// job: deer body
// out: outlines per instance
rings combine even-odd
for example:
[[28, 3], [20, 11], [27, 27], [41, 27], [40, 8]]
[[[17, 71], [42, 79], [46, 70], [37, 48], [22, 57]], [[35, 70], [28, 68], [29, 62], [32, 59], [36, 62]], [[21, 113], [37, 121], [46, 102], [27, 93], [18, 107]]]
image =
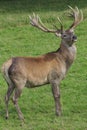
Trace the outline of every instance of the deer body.
[[[53, 30], [46, 29], [46, 26], [45, 28], [41, 22], [40, 24], [42, 25], [37, 25], [38, 21], [38, 17], [35, 17], [34, 15], [34, 19], [31, 19], [31, 16], [30, 18], [33, 26], [35, 26], [46, 32], [50, 32], [54, 33], [55, 32], [56, 35], [61, 34], [61, 42], [60, 47], [57, 51], [48, 53], [41, 56], [35, 57], [16, 57], [12, 58], [3, 64], [2, 68], [2, 72], [6, 81], [8, 85], [8, 89], [7, 93], [5, 97], [6, 109], [6, 118], [8, 118], [8, 105], [9, 99], [13, 91], [14, 91], [13, 102], [14, 103], [18, 113], [19, 118], [23, 120], [23, 116], [21, 111], [18, 105], [18, 99], [20, 96], [22, 92], [22, 89], [25, 87], [31, 88], [39, 86], [46, 84], [51, 84], [52, 88], [52, 91], [54, 98], [55, 101], [56, 115], [61, 115], [60, 95], [60, 93], [59, 87], [61, 80], [63, 80], [67, 72], [74, 60], [76, 55], [76, 48], [74, 44], [74, 43], [77, 39], [77, 38], [73, 33], [71, 29], [74, 24], [74, 28], [75, 27], [74, 23], [68, 30], [64, 31], [63, 31], [61, 26], [61, 30], [53, 31]], [[80, 20], [81, 22], [81, 19]]]
[[73, 46], [68, 48], [61, 44], [61, 46], [57, 51], [48, 53], [44, 55], [37, 57], [16, 57], [12, 58], [6, 62], [3, 66], [3, 69], [4, 75], [6, 70], [10, 79], [11, 77], [12, 82], [14, 82], [14, 80], [22, 80], [23, 83], [24, 81], [24, 86], [32, 88], [33, 87], [49, 83], [51, 83], [51, 79], [50, 78], [52, 74], [52, 73], [56, 73], [58, 76], [58, 80], [62, 80], [65, 76], [66, 73], [73, 62], [76, 54], [76, 48], [74, 44]]

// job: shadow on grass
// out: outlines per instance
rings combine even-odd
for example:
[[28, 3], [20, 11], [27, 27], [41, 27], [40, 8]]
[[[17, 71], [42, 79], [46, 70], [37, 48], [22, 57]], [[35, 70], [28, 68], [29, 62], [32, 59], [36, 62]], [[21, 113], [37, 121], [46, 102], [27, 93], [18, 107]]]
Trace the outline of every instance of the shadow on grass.
[[76, 0], [78, 1], [70, 0], [64, 0], [66, 1], [62, 0], [3, 0], [5, 1], [1, 0], [0, 1], [0, 13], [8, 13], [8, 12], [12, 13], [21, 12], [19, 13], [25, 12], [40, 11], [47, 11], [45, 12], [50, 11], [58, 11], [62, 10], [60, 11], [67, 9], [67, 5], [70, 5], [74, 7], [76, 5], [80, 8], [85, 8], [87, 5], [87, 0]]

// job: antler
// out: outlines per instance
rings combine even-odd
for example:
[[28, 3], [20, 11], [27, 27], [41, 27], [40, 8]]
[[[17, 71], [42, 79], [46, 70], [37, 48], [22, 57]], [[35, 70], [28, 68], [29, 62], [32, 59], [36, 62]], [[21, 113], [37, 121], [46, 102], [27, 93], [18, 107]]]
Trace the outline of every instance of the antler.
[[71, 11], [70, 16], [74, 18], [74, 22], [72, 24], [69, 28], [69, 30], [73, 30], [83, 19], [83, 15], [82, 11], [77, 8], [79, 7], [75, 7], [75, 8], [74, 10], [71, 6], [67, 6], [71, 9], [72, 13]]
[[35, 15], [34, 12], [32, 17], [30, 16], [29, 15], [31, 25], [36, 27], [45, 32], [56, 33], [54, 34], [59, 33], [60, 33], [63, 28], [63, 26], [60, 20], [59, 19], [58, 17], [58, 21], [59, 21], [61, 25], [61, 29], [58, 29], [55, 25], [56, 30], [50, 29], [45, 26], [38, 15]]

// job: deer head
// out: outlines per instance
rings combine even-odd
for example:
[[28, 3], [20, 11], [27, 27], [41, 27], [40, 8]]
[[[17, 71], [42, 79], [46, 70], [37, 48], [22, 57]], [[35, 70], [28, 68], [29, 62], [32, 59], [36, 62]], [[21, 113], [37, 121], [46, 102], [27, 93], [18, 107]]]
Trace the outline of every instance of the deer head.
[[74, 20], [71, 26], [66, 30], [63, 29], [63, 26], [61, 21], [58, 16], [58, 18], [57, 18], [61, 26], [59, 30], [55, 25], [55, 28], [57, 29], [50, 29], [45, 26], [38, 15], [35, 15], [34, 12], [32, 18], [30, 15], [30, 22], [32, 26], [36, 27], [45, 32], [52, 33], [54, 33], [56, 36], [61, 37], [62, 41], [61, 43], [68, 44], [66, 45], [71, 46], [76, 40], [77, 42], [77, 37], [75, 36], [74, 31], [75, 27], [83, 20], [83, 15], [82, 11], [79, 11], [78, 7], [74, 7], [76, 8], [74, 10], [70, 5], [69, 8], [71, 9], [71, 13], [70, 11], [69, 16], [73, 17]]

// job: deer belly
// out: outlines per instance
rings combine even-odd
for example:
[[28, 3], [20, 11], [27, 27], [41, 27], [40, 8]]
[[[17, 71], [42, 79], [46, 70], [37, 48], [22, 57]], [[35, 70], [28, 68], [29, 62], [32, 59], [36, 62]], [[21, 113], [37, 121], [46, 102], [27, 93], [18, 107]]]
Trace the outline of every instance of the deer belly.
[[31, 79], [27, 80], [26, 85], [26, 87], [31, 88], [35, 87], [39, 87], [40, 86], [48, 83], [47, 77], [41, 78], [37, 77], [33, 77], [33, 79], [29, 78]]

